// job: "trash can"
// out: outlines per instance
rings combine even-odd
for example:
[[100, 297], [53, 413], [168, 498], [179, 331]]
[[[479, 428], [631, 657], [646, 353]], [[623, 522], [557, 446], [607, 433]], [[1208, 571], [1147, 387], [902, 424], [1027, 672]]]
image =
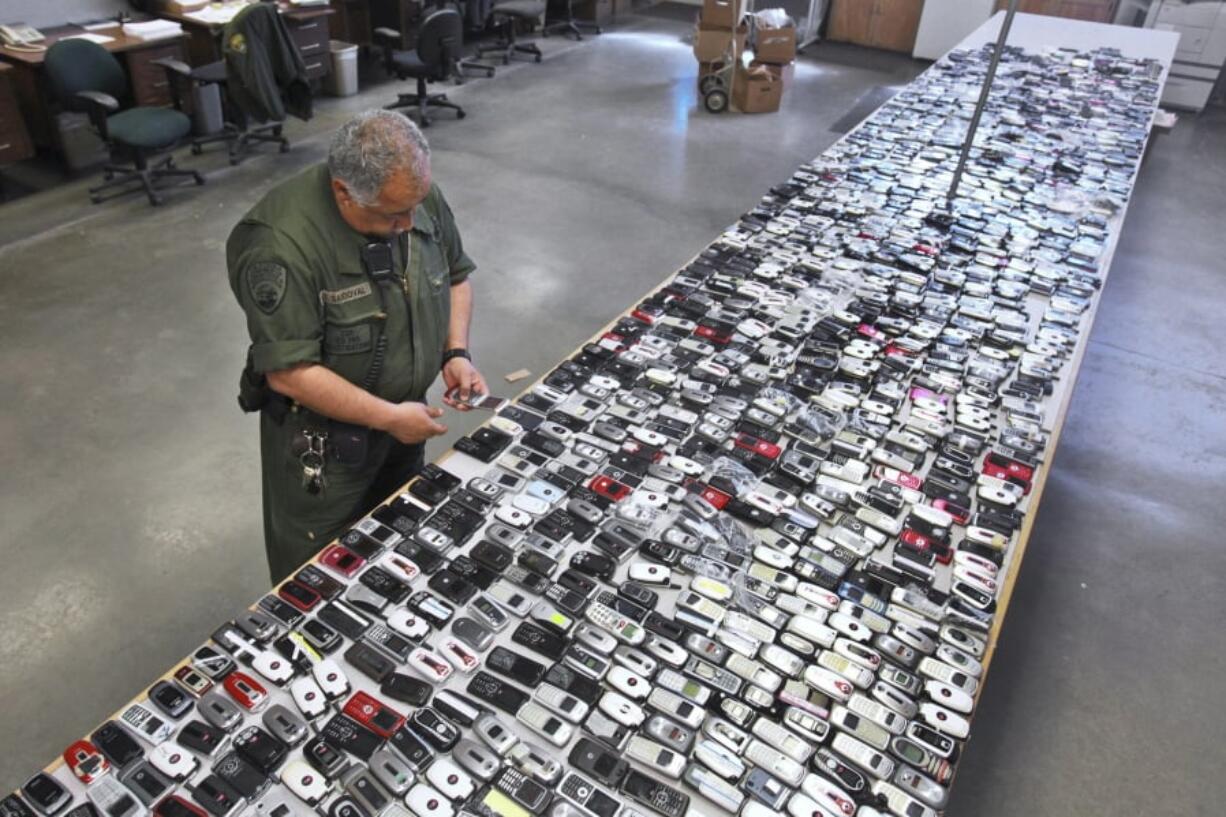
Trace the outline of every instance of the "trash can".
[[193, 134], [197, 136], [206, 136], [220, 132], [224, 126], [224, 119], [219, 85], [215, 83], [207, 83], [201, 84], [193, 83]]
[[332, 96], [346, 96], [355, 95], [358, 91], [358, 46], [342, 41], [330, 40], [330, 49], [332, 64], [332, 69], [327, 81], [328, 91]]

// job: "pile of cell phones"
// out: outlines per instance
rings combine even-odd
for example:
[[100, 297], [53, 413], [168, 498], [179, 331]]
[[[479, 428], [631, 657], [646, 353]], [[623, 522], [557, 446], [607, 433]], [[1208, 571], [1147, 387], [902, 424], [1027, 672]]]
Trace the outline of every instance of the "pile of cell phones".
[[319, 814], [342, 816], [620, 817], [737, 814], [746, 817], [927, 817], [940, 811], [970, 726], [1001, 589], [1049, 440], [1051, 414], [1104, 274], [1098, 263], [1129, 193], [1157, 96], [1155, 64], [1110, 52], [1030, 54], [1008, 50], [957, 203], [942, 200], [987, 51], [952, 53], [816, 161], [806, 164], [662, 287], [456, 447], [459, 453], [425, 471], [250, 610], [217, 628], [207, 643], [133, 705], [64, 752], [65, 770], [37, 775], [0, 805], [0, 815], [42, 814], [200, 816]]

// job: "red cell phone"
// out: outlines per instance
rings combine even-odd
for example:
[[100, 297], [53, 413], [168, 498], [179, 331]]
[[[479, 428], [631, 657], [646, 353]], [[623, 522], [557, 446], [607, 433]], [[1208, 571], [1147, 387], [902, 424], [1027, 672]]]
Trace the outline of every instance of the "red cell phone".
[[599, 495], [617, 502], [627, 497], [632, 491], [631, 487], [604, 475], [597, 475], [589, 484], [589, 489]]
[[223, 686], [233, 699], [248, 711], [256, 711], [268, 700], [267, 690], [258, 682], [251, 677], [239, 671], [235, 671], [227, 675], [223, 682]]
[[706, 486], [700, 493], [700, 497], [716, 508], [722, 510], [728, 503], [732, 497], [728, 494], [710, 486]]
[[1029, 492], [1035, 469], [1010, 458], [1005, 457], [994, 451], [990, 451], [986, 456], [981, 472], [987, 475], [1012, 482], [1024, 488], [1025, 493]]
[[385, 739], [390, 737], [404, 725], [407, 718], [366, 692], [358, 691], [345, 703], [343, 714], [357, 721]]
[[771, 460], [778, 458], [782, 450], [780, 446], [745, 433], [737, 433], [733, 443], [739, 448], [750, 451], [755, 454]]
[[284, 583], [277, 591], [279, 597], [303, 612], [310, 612], [322, 599], [321, 595], [313, 589], [295, 580], [291, 580]]
[[330, 545], [322, 552], [318, 558], [319, 563], [331, 569], [346, 579], [351, 578], [365, 565], [365, 560], [349, 549], [341, 545]]

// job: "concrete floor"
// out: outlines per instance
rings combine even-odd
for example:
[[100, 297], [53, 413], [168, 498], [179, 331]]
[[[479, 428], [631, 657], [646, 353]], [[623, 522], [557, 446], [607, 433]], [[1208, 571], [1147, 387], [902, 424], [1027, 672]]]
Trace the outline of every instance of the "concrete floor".
[[[242, 317], [226, 285], [222, 247], [231, 225], [269, 186], [322, 157], [332, 129], [351, 112], [388, 101], [395, 86], [384, 84], [351, 99], [322, 101], [313, 122], [291, 124], [292, 153], [262, 155], [233, 170], [215, 156], [196, 161], [210, 171], [207, 187], [170, 192], [166, 206], [152, 211], [138, 197], [91, 208], [80, 182], [7, 205], [0, 212], [0, 519], [0, 701], [0, 790], [15, 785], [202, 641], [214, 625], [267, 590], [260, 531], [256, 423], [234, 405], [235, 385], [246, 342]], [[1226, 199], [1223, 112], [1186, 119], [1154, 144], [1139, 184], [1013, 606], [949, 813], [955, 815], [1220, 814], [1226, 788], [1218, 771], [1226, 630], [1226, 551], [1214, 545], [1226, 522], [1221, 486], [1226, 474], [1226, 367], [1219, 355], [1226, 333], [1211, 309], [1226, 299], [1220, 226]], [[830, 44], [809, 49], [777, 115], [713, 117], [697, 111], [686, 25], [659, 14], [634, 16], [599, 38], [577, 44], [546, 40], [547, 58], [449, 91], [471, 114], [430, 128], [436, 181], [444, 187], [479, 270], [473, 352], [492, 383], [519, 367], [541, 373], [706, 244], [771, 186], [838, 138], [829, 128], [875, 86], [904, 84], [924, 67], [904, 57]], [[434, 455], [469, 424], [452, 415], [452, 434], [431, 449]]]

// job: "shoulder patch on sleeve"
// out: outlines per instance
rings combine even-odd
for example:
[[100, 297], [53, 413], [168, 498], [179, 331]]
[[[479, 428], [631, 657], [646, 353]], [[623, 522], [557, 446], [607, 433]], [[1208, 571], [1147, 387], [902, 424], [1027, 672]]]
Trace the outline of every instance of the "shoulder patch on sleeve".
[[264, 313], [270, 315], [274, 313], [281, 304], [287, 288], [287, 269], [277, 262], [258, 262], [251, 265], [245, 273], [246, 283], [250, 296], [257, 307]]

